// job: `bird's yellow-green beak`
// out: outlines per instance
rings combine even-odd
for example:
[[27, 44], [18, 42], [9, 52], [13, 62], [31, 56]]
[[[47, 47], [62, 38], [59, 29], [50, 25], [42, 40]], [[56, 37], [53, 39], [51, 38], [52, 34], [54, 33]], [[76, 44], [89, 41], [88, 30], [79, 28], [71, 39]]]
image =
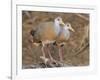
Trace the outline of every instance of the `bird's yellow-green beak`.
[[72, 27], [68, 28], [73, 32], [75, 32], [75, 31]]
[[65, 24], [61, 19], [60, 24], [62, 28], [63, 26], [64, 28]]

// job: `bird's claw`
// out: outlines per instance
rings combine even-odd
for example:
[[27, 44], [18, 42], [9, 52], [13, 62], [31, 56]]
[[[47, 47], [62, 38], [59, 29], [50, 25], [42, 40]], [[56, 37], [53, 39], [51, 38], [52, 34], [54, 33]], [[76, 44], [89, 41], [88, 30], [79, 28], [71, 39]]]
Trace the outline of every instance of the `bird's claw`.
[[51, 63], [56, 63], [57, 65], [57, 60], [56, 60], [52, 58], [51, 60], [50, 58]]

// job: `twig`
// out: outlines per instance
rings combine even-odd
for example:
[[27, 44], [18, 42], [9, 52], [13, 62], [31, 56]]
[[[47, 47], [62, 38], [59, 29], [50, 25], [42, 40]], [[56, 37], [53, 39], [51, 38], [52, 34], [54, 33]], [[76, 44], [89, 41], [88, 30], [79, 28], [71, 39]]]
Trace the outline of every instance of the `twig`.
[[23, 23], [23, 25], [27, 25], [25, 24], [30, 22], [32, 23], [39, 17], [36, 16], [34, 17], [33, 17], [27, 20]]
[[86, 17], [80, 14], [74, 14], [77, 16], [84, 19], [84, 20], [89, 21], [89, 18]]
[[77, 56], [78, 55], [83, 51], [89, 46], [89, 43], [85, 43], [87, 44], [85, 45], [79, 50], [77, 51], [79, 52], [75, 52], [77, 53], [73, 56]]
[[29, 18], [31, 18], [31, 16], [29, 12], [27, 11], [25, 11], [26, 16]]
[[[79, 55], [80, 53], [86, 49], [89, 45], [89, 39], [88, 41], [89, 33], [89, 26], [88, 24], [85, 28], [85, 34], [83, 38], [80, 46], [78, 51], [76, 52], [75, 56]], [[84, 45], [84, 43], [85, 43], [85, 44]]]

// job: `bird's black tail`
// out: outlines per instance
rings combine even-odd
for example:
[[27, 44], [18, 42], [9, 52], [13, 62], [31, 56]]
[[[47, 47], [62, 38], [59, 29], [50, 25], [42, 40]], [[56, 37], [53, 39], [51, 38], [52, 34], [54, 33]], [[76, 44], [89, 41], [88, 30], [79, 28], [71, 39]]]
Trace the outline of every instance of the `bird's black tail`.
[[31, 30], [30, 33], [34, 38], [34, 36], [36, 31], [35, 30]]

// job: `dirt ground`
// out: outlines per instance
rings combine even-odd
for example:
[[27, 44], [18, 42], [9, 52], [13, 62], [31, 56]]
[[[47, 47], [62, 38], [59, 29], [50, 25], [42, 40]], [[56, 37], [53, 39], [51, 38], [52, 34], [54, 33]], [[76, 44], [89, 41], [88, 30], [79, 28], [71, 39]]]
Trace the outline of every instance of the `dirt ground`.
[[[77, 13], [67, 13], [51, 12], [43, 12], [27, 11], [23, 11], [22, 14], [22, 67], [25, 68], [24, 66], [32, 65], [36, 65], [43, 62], [40, 58], [41, 54], [42, 55], [40, 47], [36, 47], [31, 44], [33, 43], [30, 43], [30, 41], [32, 38], [31, 34], [30, 36], [30, 31], [35, 28], [38, 27], [39, 24], [44, 22], [53, 21], [56, 17], [61, 16], [65, 24], [67, 22], [71, 23], [72, 27], [75, 29], [75, 33], [71, 32], [71, 36], [66, 45], [64, 48], [64, 63], [72, 66], [88, 66], [89, 64], [89, 14]], [[58, 57], [58, 53], [57, 48], [55, 48], [50, 51], [52, 51], [51, 53], [54, 58], [58, 60], [59, 59]], [[29, 66], [28, 68], [30, 68]]]

